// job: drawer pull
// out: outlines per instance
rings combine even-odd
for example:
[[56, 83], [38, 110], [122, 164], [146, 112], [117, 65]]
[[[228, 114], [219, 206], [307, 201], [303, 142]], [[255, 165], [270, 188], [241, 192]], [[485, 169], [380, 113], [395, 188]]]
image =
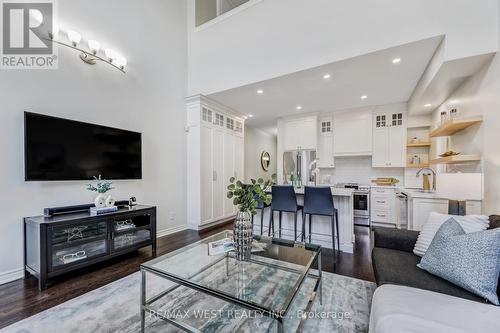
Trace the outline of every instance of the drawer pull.
[[386, 217], [386, 215], [383, 215], [377, 214], [378, 217]]
[[386, 201], [377, 201], [377, 203], [386, 203]]

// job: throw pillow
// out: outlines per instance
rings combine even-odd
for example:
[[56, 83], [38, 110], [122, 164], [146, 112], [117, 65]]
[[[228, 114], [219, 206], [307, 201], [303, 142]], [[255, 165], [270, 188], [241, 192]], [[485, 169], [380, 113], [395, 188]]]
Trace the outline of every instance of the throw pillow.
[[461, 287], [489, 301], [496, 305], [500, 305], [497, 293], [497, 287], [500, 271], [500, 229], [490, 230], [466, 234], [461, 226], [452, 218], [446, 222], [440, 227], [418, 267]]
[[432, 211], [427, 222], [424, 226], [423, 226], [413, 250], [414, 254], [421, 257], [424, 255], [432, 241], [436, 233], [443, 223], [452, 218], [453, 218], [459, 223], [466, 233], [468, 233], [486, 230], [489, 225], [489, 220], [487, 216], [479, 215], [457, 216], [437, 213]]

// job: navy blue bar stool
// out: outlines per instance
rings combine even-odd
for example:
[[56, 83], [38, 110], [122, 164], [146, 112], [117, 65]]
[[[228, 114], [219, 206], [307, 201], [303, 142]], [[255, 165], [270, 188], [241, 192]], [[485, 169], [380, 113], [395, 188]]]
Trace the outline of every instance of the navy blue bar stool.
[[[263, 202], [262, 202], [258, 204], [257, 209], [260, 210], [261, 210], [260, 227], [260, 235], [264, 234], [263, 233], [263, 229], [264, 215], [265, 209], [271, 206], [270, 204], [267, 204]], [[254, 216], [252, 216], [252, 225], [254, 222]]]
[[[308, 214], [309, 216], [309, 244], [311, 241], [313, 215], [326, 216], [331, 217], [332, 239], [332, 242], [334, 258], [334, 266], [336, 262], [335, 255], [336, 242], [338, 251], [340, 251], [338, 215], [338, 212], [334, 205], [331, 189], [330, 187], [307, 187], [306, 185], [304, 195], [303, 223], [302, 226], [302, 241], [305, 241], [305, 223]], [[337, 233], [337, 243], [335, 239]]]
[[269, 225], [268, 235], [270, 236], [272, 231], [274, 236], [274, 212], [279, 211], [279, 238], [281, 238], [282, 232], [282, 213], [285, 212], [294, 214], [294, 233], [295, 241], [297, 238], [297, 219], [298, 211], [302, 210], [303, 206], [297, 204], [297, 200], [295, 192], [293, 186], [272, 186], [272, 198]]

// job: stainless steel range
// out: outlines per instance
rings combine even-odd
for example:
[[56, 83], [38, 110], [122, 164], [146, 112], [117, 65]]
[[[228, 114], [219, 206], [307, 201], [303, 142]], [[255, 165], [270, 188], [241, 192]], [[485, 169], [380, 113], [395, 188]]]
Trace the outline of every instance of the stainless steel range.
[[354, 205], [353, 214], [354, 216], [355, 224], [359, 225], [370, 226], [370, 185], [363, 185], [356, 183], [340, 183], [335, 185], [335, 187], [340, 188], [347, 188], [354, 189], [353, 197]]

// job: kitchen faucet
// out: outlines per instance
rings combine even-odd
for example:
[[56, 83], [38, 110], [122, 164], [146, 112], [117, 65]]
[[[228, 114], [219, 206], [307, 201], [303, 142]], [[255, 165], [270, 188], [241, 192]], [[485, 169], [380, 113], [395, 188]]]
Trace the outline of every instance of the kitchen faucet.
[[[423, 168], [419, 170], [418, 170], [416, 174], [416, 177], [419, 177], [421, 173], [425, 171], [429, 171], [433, 176], [432, 191], [435, 191], [436, 189], [436, 172], [431, 168]], [[428, 179], [425, 178], [430, 174], [424, 174], [424, 185], [423, 189], [424, 191], [428, 191], [430, 190], [425, 188], [428, 187]]]
[[[317, 181], [319, 169], [317, 168], [317, 164], [318, 160], [316, 159], [309, 164], [309, 168], [311, 171], [311, 176], [314, 176], [314, 185], [317, 186]], [[312, 168], [314, 164], [314, 169], [312, 169]]]

